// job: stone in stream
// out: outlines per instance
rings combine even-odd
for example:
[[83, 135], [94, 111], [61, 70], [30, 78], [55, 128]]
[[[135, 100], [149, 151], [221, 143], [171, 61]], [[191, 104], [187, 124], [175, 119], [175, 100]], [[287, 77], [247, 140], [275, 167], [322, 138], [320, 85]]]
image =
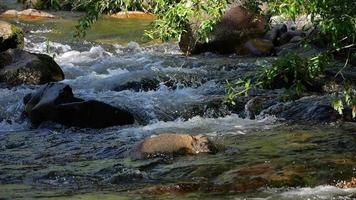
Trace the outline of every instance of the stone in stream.
[[15, 85], [28, 84], [39, 85], [55, 81], [60, 81], [64, 79], [64, 74], [58, 64], [54, 61], [52, 57], [44, 54], [38, 54], [30, 53], [20, 49], [10, 49], [0, 54], [0, 82], [4, 82], [10, 85]]
[[51, 121], [64, 125], [85, 128], [102, 128], [119, 125], [134, 124], [134, 116], [128, 112], [104, 103], [98, 101], [92, 100], [87, 101], [74, 97], [72, 90], [68, 85], [60, 83], [50, 83], [43, 86], [35, 93], [27, 95], [24, 99], [25, 109], [24, 113], [30, 120], [32, 124], [37, 125], [41, 124], [42, 122]]
[[[5, 51], [12, 48], [23, 48], [24, 46], [24, 34], [22, 29], [15, 26], [9, 23], [2, 21], [0, 21], [0, 52]], [[1, 66], [1, 61], [0, 64]]]
[[201, 153], [212, 153], [216, 151], [216, 147], [208, 137], [204, 135], [196, 135], [196, 136], [185, 134], [174, 134], [169, 133], [163, 134], [155, 135], [145, 139], [137, 144], [129, 153], [130, 157], [133, 159], [143, 159], [163, 155], [176, 155], [174, 154], [183, 155], [195, 155]]
[[261, 115], [274, 115], [280, 118], [285, 119], [289, 121], [314, 122], [333, 122], [343, 118], [331, 105], [331, 101], [330, 97], [326, 96], [311, 96], [309, 97], [304, 97], [298, 100], [290, 102], [282, 103], [278, 103], [269, 107], [261, 112]]

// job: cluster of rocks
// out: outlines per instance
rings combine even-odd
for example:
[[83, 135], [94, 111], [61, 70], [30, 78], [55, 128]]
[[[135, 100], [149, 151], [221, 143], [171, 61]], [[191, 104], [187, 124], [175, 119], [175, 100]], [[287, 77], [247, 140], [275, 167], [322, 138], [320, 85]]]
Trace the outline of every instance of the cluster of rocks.
[[[304, 37], [312, 33], [312, 28], [307, 31], [297, 30], [296, 27], [284, 24], [269, 23], [263, 16], [252, 13], [237, 5], [229, 7], [221, 20], [215, 27], [209, 37], [210, 41], [207, 43], [197, 42], [197, 30], [200, 24], [193, 20], [182, 35], [179, 45], [182, 51], [187, 54], [197, 54], [205, 52], [213, 52], [223, 54], [230, 54], [235, 53], [239, 55], [245, 55], [264, 56], [275, 55], [285, 49], [290, 49], [295, 47], [302, 41]], [[270, 30], [266, 32], [269, 28]]]
[[22, 29], [3, 21], [0, 21], [0, 83], [4, 84], [8, 87], [12, 87], [24, 84], [33, 85], [43, 85], [37, 92], [27, 95], [24, 99], [25, 109], [24, 114], [28, 117], [32, 124], [36, 126], [48, 121], [55, 122], [63, 125], [70, 126], [88, 128], [102, 128], [119, 125], [133, 124], [135, 120], [132, 114], [126, 111], [98, 101], [92, 100], [85, 100], [74, 97], [72, 90], [68, 85], [58, 83], [54, 83], [65, 79], [65, 75], [59, 65], [55, 62], [53, 58], [45, 54], [37, 54], [28, 52], [22, 49], [24, 46], [24, 34]]

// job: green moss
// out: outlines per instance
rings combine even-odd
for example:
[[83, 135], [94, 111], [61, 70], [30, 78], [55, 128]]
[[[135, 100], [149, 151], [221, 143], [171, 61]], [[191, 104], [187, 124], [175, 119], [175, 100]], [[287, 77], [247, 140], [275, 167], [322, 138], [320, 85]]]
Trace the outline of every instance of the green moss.
[[24, 48], [24, 33], [22, 29], [16, 26], [12, 25], [11, 26], [12, 36], [10, 37], [14, 38], [17, 44], [16, 48]]

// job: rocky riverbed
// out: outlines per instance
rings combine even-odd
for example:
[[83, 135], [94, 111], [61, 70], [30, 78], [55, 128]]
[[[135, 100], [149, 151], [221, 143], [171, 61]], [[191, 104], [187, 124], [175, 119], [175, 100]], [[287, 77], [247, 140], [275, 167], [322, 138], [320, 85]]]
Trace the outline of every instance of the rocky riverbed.
[[[98, 23], [85, 41], [70, 41], [70, 33], [76, 18], [59, 18], [36, 21], [5, 19], [25, 30], [25, 51], [50, 55], [63, 71], [65, 78], [59, 84], [68, 85], [79, 102], [96, 101], [131, 113], [136, 121], [132, 124], [97, 129], [72, 127], [48, 120], [35, 126], [23, 113], [28, 102], [23, 100], [27, 94], [39, 92], [43, 86], [0, 84], [0, 198], [9, 199], [43, 198], [60, 199], [141, 199], [146, 198], [157, 199], [243, 199], [247, 198], [278, 199], [355, 199], [356, 189], [335, 187], [342, 181], [351, 181], [356, 175], [356, 125], [352, 122], [346, 122], [330, 105], [330, 96], [309, 95], [293, 103], [277, 101], [282, 90], [255, 91], [253, 98], [241, 97], [235, 107], [224, 104], [225, 80], [234, 81], [248, 74], [254, 74], [260, 66], [273, 62], [276, 57], [244, 57], [236, 55], [220, 55], [209, 53], [187, 57], [180, 52], [177, 43], [160, 44], [142, 39], [143, 29], [149, 25], [148, 20], [107, 19]], [[179, 152], [171, 151], [168, 155], [158, 151], [147, 159], [132, 159], [130, 152], [138, 147], [142, 140], [166, 133], [183, 134], [185, 139], [176, 144]], [[190, 152], [191, 148], [197, 151], [196, 144], [190, 146], [184, 141], [192, 141], [204, 134], [214, 145], [214, 151]], [[57, 107], [66, 108], [68, 102], [55, 104], [53, 113], [62, 113]], [[165, 145], [169, 139], [164, 139]]]

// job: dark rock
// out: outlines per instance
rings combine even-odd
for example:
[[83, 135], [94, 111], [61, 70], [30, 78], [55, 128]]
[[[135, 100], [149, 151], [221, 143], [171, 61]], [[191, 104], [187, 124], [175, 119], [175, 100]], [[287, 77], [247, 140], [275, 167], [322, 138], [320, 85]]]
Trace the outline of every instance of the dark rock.
[[268, 108], [262, 111], [261, 115], [274, 115], [280, 118], [287, 119], [285, 120], [291, 121], [314, 122], [330, 122], [337, 121], [343, 117], [331, 106], [331, 101], [329, 97], [325, 96], [311, 96], [309, 97], [305, 97], [295, 101], [291, 102], [283, 103], [279, 103]]
[[180, 49], [187, 54], [197, 54], [209, 51], [224, 54], [235, 53], [239, 46], [247, 41], [248, 38], [261, 36], [265, 32], [266, 21], [263, 17], [256, 14], [250, 12], [238, 6], [233, 6], [227, 10], [222, 19], [215, 27], [213, 31], [210, 35], [210, 43], [202, 43], [196, 42], [197, 34], [197, 30], [199, 26], [200, 22], [194, 19], [182, 35], [179, 44]]
[[287, 32], [287, 25], [285, 24], [279, 24], [277, 25], [276, 25], [270, 30], [265, 34], [264, 39], [266, 39], [272, 41], [273, 44], [276, 45], [278, 44], [278, 40], [282, 34]]
[[73, 126], [86, 128], [102, 128], [120, 125], [134, 124], [134, 118], [129, 112], [121, 110], [110, 105], [94, 100], [89, 101], [78, 102], [63, 104], [61, 104], [56, 107], [56, 116], [53, 121], [68, 126]]
[[30, 53], [23, 50], [17, 49], [10, 49], [0, 54], [0, 82], [4, 82], [11, 85], [30, 84], [37, 85], [44, 84], [50, 82], [56, 81], [60, 81], [64, 79], [64, 74], [59, 66], [53, 59], [53, 58], [47, 55]]
[[303, 37], [299, 36], [294, 36], [290, 41], [290, 43], [298, 43], [302, 41], [303, 39]]
[[62, 124], [62, 125], [86, 128], [103, 128], [118, 125], [134, 124], [134, 117], [128, 112], [98, 101], [93, 100], [87, 101], [74, 97], [72, 90], [69, 86], [61, 83], [51, 83], [41, 87], [36, 93], [28, 95], [24, 98], [25, 108], [25, 115], [28, 116], [33, 125], [38, 125], [46, 121], [50, 121]]
[[255, 119], [256, 116], [259, 115], [262, 110], [266, 109], [271, 106], [277, 103], [278, 99], [277, 98], [279, 97], [275, 96], [258, 96], [253, 98], [246, 103], [245, 108], [246, 117], [251, 119]]
[[5, 51], [12, 48], [23, 48], [24, 46], [24, 35], [23, 30], [15, 26], [3, 21], [0, 21], [0, 52]]
[[292, 40], [291, 39], [297, 36], [304, 37], [305, 35], [306, 34], [302, 31], [289, 31], [287, 32], [282, 34], [279, 40], [278, 41], [278, 45], [283, 45], [288, 43]]
[[115, 91], [130, 90], [136, 91], [136, 92], [140, 91], [144, 91], [157, 90], [160, 86], [160, 81], [156, 79], [152, 78], [143, 78], [140, 80], [134, 81], [130, 81], [122, 85], [120, 85], [114, 88]]

